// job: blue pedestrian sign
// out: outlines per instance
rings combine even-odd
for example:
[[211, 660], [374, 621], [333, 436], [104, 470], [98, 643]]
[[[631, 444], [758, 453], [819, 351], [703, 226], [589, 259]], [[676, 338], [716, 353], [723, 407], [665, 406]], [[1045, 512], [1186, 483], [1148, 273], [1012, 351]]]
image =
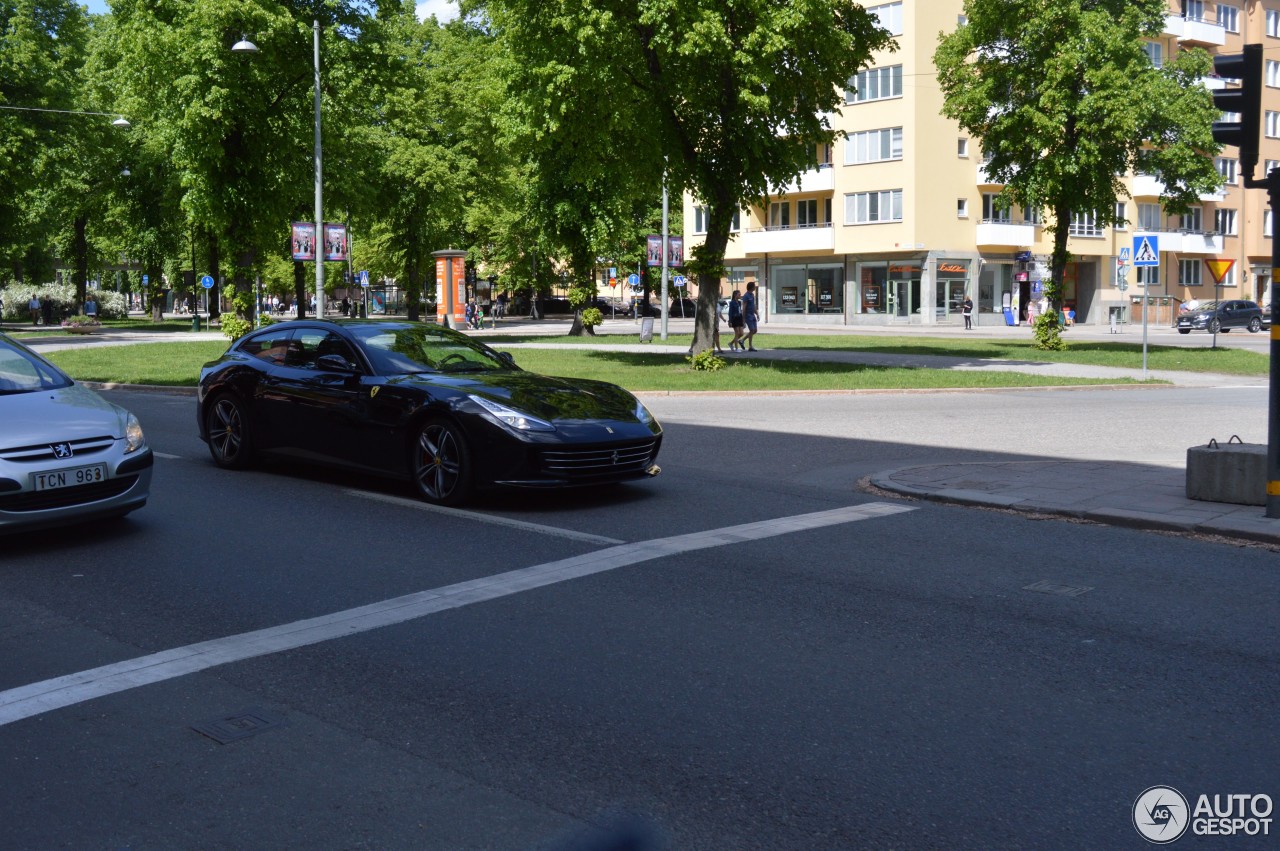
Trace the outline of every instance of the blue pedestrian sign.
[[1140, 235], [1133, 237], [1133, 266], [1138, 267], [1158, 267], [1160, 263], [1159, 258], [1158, 235]]
[[214, 280], [211, 275], [206, 275], [201, 278], [201, 286], [206, 289], [211, 289], [214, 285]]
[[369, 287], [369, 274], [367, 270], [363, 270], [359, 273], [360, 285], [362, 287]]
[[149, 281], [149, 275], [143, 273], [141, 280], [144, 286], [148, 285]]
[[674, 275], [673, 282], [676, 287], [680, 288], [684, 287], [687, 281], [686, 277], [683, 275]]

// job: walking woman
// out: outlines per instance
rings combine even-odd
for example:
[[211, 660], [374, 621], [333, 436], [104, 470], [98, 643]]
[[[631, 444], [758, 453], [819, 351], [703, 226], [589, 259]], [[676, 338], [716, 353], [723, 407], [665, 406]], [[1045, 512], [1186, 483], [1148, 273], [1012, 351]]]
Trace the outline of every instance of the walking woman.
[[745, 350], [745, 346], [741, 341], [745, 324], [740, 291], [735, 289], [728, 306], [728, 322], [734, 333], [733, 338], [730, 342], [730, 350]]

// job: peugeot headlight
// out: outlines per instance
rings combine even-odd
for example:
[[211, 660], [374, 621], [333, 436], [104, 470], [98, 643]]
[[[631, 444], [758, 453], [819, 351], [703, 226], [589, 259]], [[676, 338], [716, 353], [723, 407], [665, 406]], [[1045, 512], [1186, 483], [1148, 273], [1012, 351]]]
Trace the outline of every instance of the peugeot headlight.
[[524, 412], [476, 395], [469, 395], [469, 398], [507, 426], [519, 431], [554, 431], [555, 427], [551, 423]]
[[125, 454], [129, 454], [145, 446], [145, 439], [143, 431], [139, 421], [133, 413], [128, 413], [125, 430], [125, 439], [126, 443]]

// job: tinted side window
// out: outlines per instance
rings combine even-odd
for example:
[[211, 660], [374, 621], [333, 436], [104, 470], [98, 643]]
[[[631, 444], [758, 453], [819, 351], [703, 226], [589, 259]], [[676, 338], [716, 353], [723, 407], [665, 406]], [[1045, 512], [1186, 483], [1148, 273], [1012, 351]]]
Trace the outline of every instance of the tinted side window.
[[318, 369], [318, 358], [327, 355], [337, 355], [343, 358], [346, 363], [353, 368], [357, 367], [358, 361], [350, 345], [337, 334], [330, 331], [302, 329], [295, 332], [294, 343], [295, 350], [291, 350], [288, 365], [308, 369]]
[[284, 365], [286, 360], [290, 341], [293, 333], [291, 329], [284, 328], [277, 330], [269, 331], [245, 341], [240, 347], [240, 351], [267, 362], [273, 365]]

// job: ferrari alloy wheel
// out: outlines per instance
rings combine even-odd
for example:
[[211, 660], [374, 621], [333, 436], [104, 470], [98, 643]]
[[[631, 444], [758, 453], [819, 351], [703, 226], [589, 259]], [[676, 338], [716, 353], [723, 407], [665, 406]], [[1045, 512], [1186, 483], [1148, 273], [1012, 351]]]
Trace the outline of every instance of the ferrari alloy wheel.
[[229, 469], [242, 469], [252, 464], [254, 453], [244, 404], [232, 395], [222, 395], [217, 398], [208, 410], [206, 422], [210, 451], [215, 462], [221, 467]]
[[457, 505], [465, 502], [472, 492], [473, 484], [469, 453], [462, 435], [457, 426], [442, 420], [433, 420], [423, 426], [411, 451], [411, 475], [421, 497], [428, 502], [443, 505]]

